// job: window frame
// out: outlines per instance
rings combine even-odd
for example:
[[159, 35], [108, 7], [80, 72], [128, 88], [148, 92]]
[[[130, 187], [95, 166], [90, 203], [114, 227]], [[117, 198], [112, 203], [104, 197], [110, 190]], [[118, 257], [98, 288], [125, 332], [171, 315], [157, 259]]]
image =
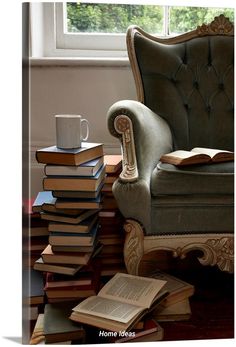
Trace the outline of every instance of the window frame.
[[66, 33], [64, 24], [66, 19], [64, 10], [65, 2], [61, 3], [55, 3], [56, 27], [56, 47], [60, 49], [78, 49], [84, 51], [104, 51], [109, 52], [113, 51], [118, 52], [126, 50], [125, 39], [125, 34], [95, 33]]
[[[31, 55], [32, 58], [62, 58], [71, 59], [75, 58], [83, 60], [100, 61], [106, 60], [119, 62], [128, 60], [127, 50], [126, 45], [125, 34], [93, 33], [64, 33], [64, 26], [63, 17], [65, 14], [62, 7], [66, 6], [66, 2], [42, 2], [40, 3], [30, 2], [30, 15]], [[163, 7], [163, 35], [157, 35], [161, 38], [169, 38], [174, 35], [169, 35], [169, 6], [162, 4], [158, 5]]]
[[[31, 54], [32, 58], [45, 57], [53, 58], [58, 57], [71, 58], [75, 57], [83, 59], [96, 59], [127, 60], [128, 58], [126, 44], [126, 34], [92, 33], [64, 33], [63, 18], [63, 10], [64, 2], [47, 2], [35, 3], [30, 3], [31, 27]], [[164, 28], [168, 27], [164, 21]], [[162, 14], [165, 15], [165, 9]], [[168, 6], [162, 5], [164, 8]]]

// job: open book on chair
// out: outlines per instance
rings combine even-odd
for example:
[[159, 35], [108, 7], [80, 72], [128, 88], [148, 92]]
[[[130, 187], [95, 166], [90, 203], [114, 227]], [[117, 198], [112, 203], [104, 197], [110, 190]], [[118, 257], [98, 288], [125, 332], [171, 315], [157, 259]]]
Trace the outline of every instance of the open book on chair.
[[223, 150], [196, 147], [191, 150], [192, 151], [179, 150], [169, 153], [163, 155], [160, 159], [161, 162], [180, 166], [187, 165], [207, 163], [214, 162], [214, 163], [219, 162], [233, 161], [234, 159], [234, 152]]
[[146, 313], [155, 308], [168, 295], [167, 291], [162, 290], [163, 286], [165, 285], [166, 281], [145, 277], [134, 276], [129, 274], [117, 273], [100, 291], [97, 296], [93, 296], [86, 299], [74, 308], [70, 318], [75, 321], [115, 332], [130, 330]]

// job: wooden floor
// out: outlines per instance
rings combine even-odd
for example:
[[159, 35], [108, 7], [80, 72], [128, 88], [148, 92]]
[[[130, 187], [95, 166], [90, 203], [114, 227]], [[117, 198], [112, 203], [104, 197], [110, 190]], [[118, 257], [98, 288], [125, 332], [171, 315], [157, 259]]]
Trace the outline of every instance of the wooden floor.
[[209, 268], [211, 269], [203, 269], [197, 273], [195, 278], [192, 276], [183, 276], [195, 285], [195, 295], [190, 299], [190, 303], [192, 312], [192, 316], [190, 320], [185, 322], [160, 323], [164, 329], [164, 340], [169, 341], [186, 340], [234, 338], [234, 292], [233, 275], [225, 274], [221, 273], [215, 269]]
[[[221, 339], [234, 338], [234, 275], [223, 272], [216, 267], [204, 266], [200, 265], [194, 254], [185, 260], [180, 260], [171, 258], [165, 259], [159, 262], [159, 267], [180, 278], [187, 281], [195, 286], [195, 294], [190, 300], [192, 315], [191, 319], [185, 322], [162, 322], [161, 325], [164, 329], [164, 341], [190, 340], [207, 339]], [[150, 266], [150, 261], [147, 262]]]
[[[159, 252], [158, 268], [191, 283], [195, 286], [195, 294], [191, 297], [190, 302], [192, 312], [192, 316], [188, 321], [164, 322], [160, 323], [164, 330], [164, 341], [172, 341], [208, 339], [230, 339], [234, 338], [234, 275], [222, 272], [216, 267], [208, 267], [200, 265], [194, 254], [188, 256], [185, 260], [173, 259], [172, 256], [162, 255]], [[157, 262], [152, 260], [156, 259], [156, 255], [152, 254], [143, 260], [140, 269], [140, 275], [148, 275], [148, 269], [151, 273], [157, 266]], [[110, 341], [98, 338], [98, 331], [92, 329], [88, 333], [88, 338], [87, 343], [96, 344], [103, 343], [107, 343]]]

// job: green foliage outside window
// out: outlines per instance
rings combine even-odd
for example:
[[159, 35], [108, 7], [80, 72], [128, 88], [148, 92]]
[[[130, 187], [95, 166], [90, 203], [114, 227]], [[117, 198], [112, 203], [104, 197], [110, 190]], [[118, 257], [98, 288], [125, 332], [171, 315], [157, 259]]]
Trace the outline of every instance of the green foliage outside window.
[[[129, 25], [138, 25], [147, 32], [159, 34], [163, 34], [164, 19], [164, 6], [115, 4], [105, 4], [70, 2], [72, 3], [67, 3], [67, 27], [68, 32], [115, 33], [125, 33]], [[170, 33], [181, 33], [195, 29], [199, 25], [203, 23], [210, 23], [214, 18], [216, 16], [222, 13], [232, 21], [234, 21], [234, 9], [228, 9], [206, 8], [200, 7], [169, 7], [169, 29]]]
[[69, 32], [87, 32], [120, 33], [125, 33], [129, 25], [138, 25], [150, 32], [162, 32], [163, 22], [163, 6], [129, 5], [101, 4], [91, 4], [67, 3], [67, 17], [68, 21], [67, 23]]
[[200, 7], [170, 7], [170, 33], [183, 33], [188, 31], [193, 30], [199, 25], [210, 23], [217, 15], [223, 14], [227, 17], [234, 23], [234, 10], [232, 9], [206, 8]]

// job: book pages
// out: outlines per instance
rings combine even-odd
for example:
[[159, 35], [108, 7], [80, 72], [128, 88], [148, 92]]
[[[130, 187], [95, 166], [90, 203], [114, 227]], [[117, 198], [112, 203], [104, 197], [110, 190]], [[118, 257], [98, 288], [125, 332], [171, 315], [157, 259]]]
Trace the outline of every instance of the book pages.
[[97, 296], [93, 296], [85, 300], [74, 308], [73, 311], [83, 313], [100, 317], [113, 320], [124, 323], [128, 323], [133, 317], [144, 309], [134, 305], [128, 304], [105, 298]]
[[151, 278], [143, 277], [135, 277], [131, 275], [118, 273], [101, 289], [98, 295], [106, 298], [115, 299], [124, 303], [136, 305], [147, 308], [151, 306], [153, 300], [162, 288], [166, 283], [166, 280], [159, 280]]

